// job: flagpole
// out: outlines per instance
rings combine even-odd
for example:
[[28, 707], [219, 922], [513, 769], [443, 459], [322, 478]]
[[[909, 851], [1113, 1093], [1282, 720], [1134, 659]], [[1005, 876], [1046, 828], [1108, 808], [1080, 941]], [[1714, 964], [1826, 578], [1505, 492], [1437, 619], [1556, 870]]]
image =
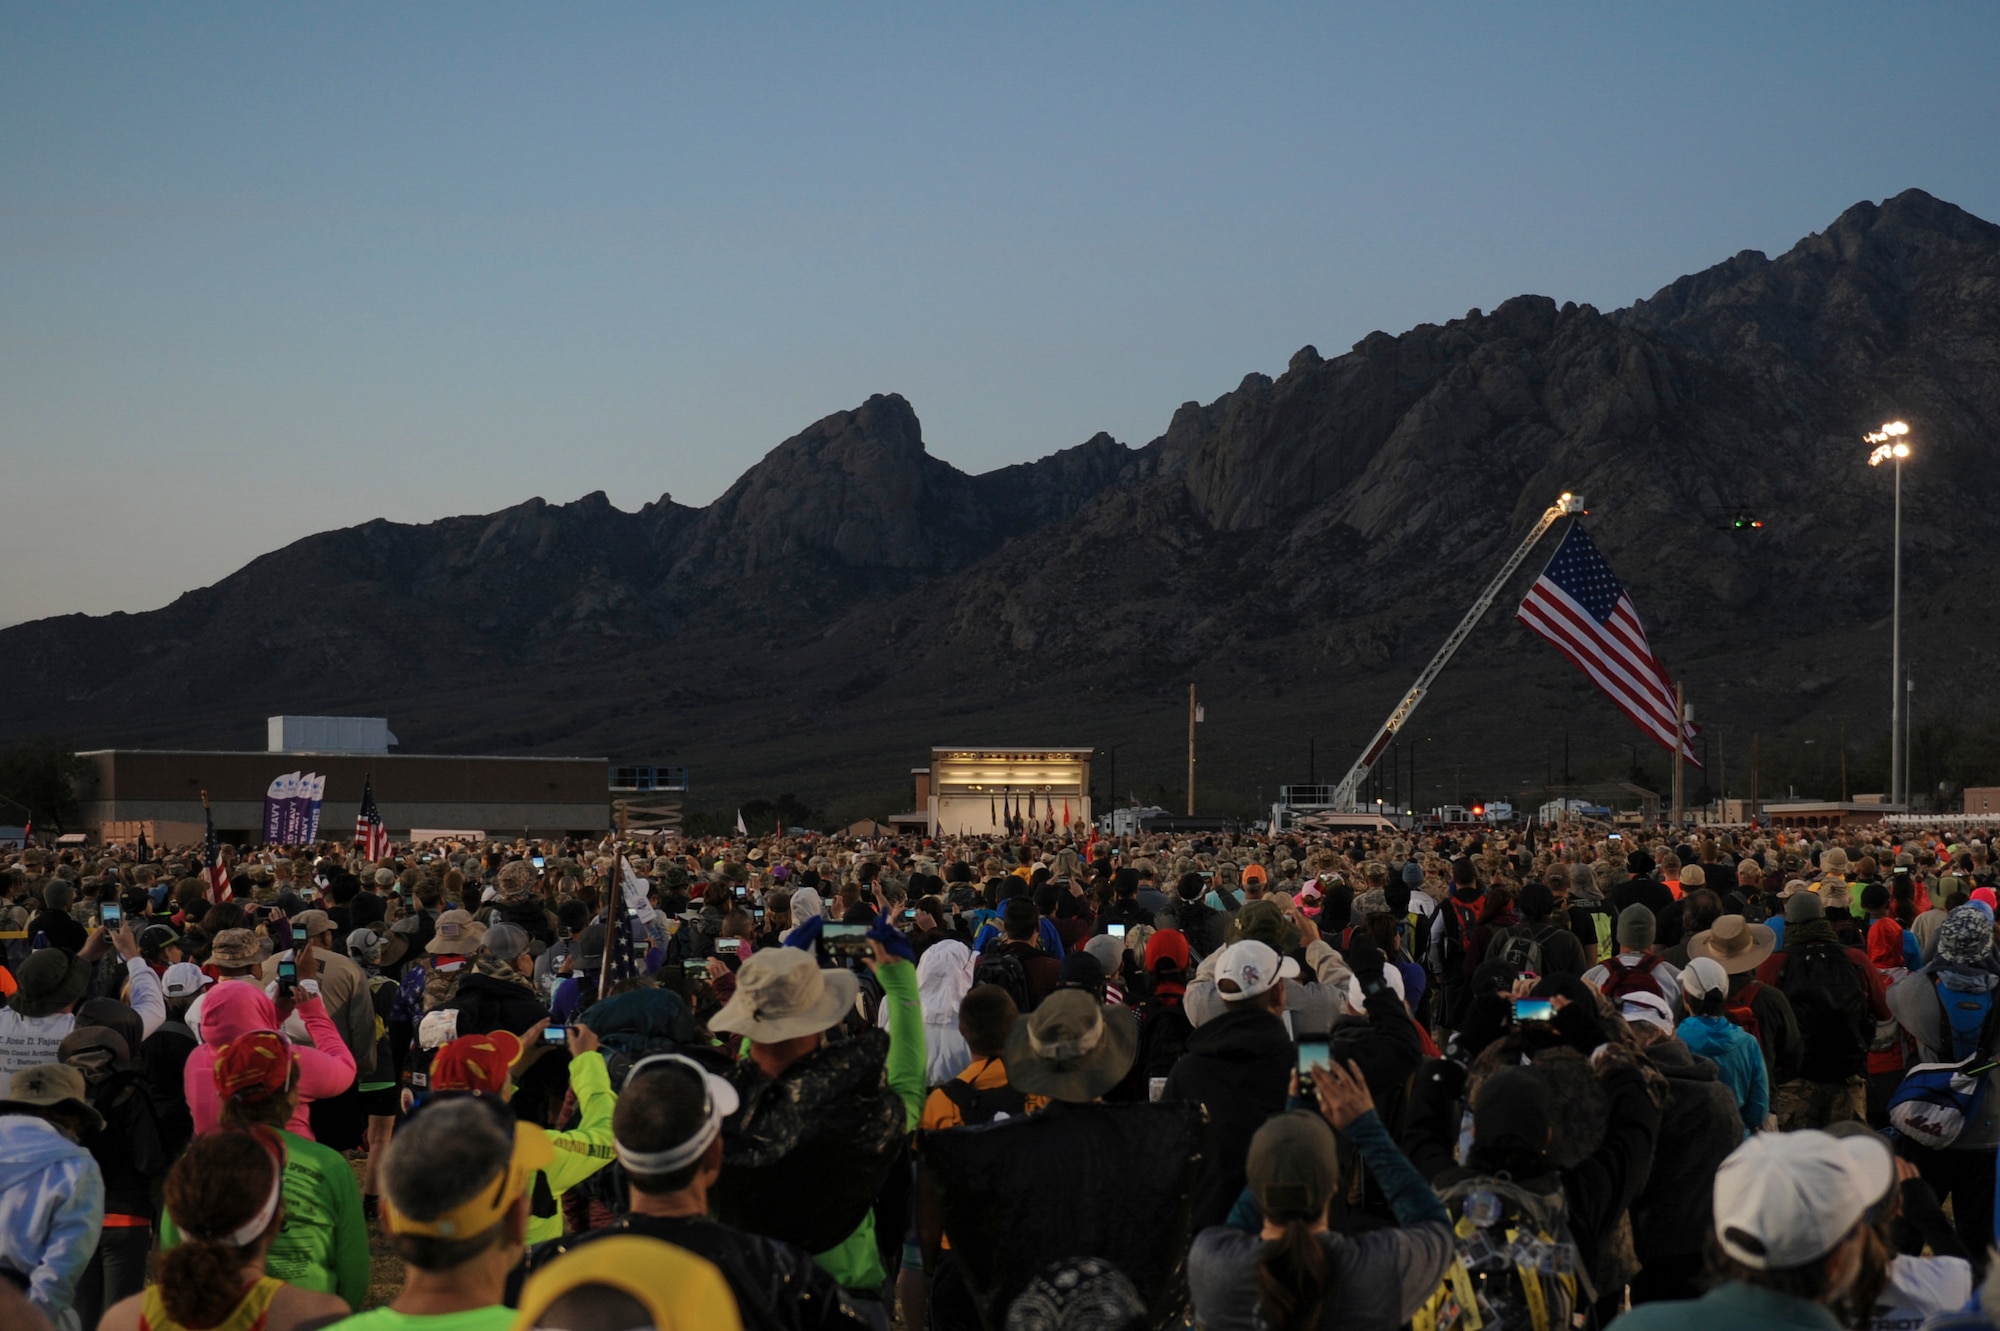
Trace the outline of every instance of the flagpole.
[[1189, 691], [1187, 762], [1187, 815], [1193, 818], [1195, 811], [1195, 731], [1197, 703], [1196, 698], [1196, 685], [1191, 681]]
[[1684, 756], [1683, 749], [1686, 726], [1686, 709], [1683, 684], [1676, 679], [1674, 686], [1675, 714], [1676, 721], [1673, 748], [1672, 814], [1674, 831], [1677, 837], [1682, 826], [1684, 813]]

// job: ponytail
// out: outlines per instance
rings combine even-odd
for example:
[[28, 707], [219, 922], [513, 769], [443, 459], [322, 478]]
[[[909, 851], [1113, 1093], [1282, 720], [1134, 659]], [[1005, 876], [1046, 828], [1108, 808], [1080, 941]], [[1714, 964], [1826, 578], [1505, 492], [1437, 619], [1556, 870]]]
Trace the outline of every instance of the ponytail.
[[215, 1327], [227, 1318], [243, 1298], [242, 1270], [246, 1261], [246, 1252], [223, 1241], [186, 1238], [180, 1245], [162, 1254], [155, 1279], [168, 1315], [183, 1327]]
[[1293, 1217], [1285, 1219], [1283, 1235], [1267, 1247], [1257, 1269], [1258, 1302], [1263, 1321], [1271, 1331], [1315, 1331], [1330, 1290], [1330, 1275], [1325, 1249], [1303, 1218]]
[[1726, 990], [1708, 990], [1703, 993], [1690, 1006], [1696, 1016], [1713, 1017], [1725, 1015], [1728, 998]]

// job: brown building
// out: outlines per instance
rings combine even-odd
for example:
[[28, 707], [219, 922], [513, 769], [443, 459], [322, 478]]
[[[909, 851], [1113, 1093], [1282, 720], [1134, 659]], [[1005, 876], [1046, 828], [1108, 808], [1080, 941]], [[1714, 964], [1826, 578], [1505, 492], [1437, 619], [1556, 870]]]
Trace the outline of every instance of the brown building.
[[371, 780], [374, 796], [392, 837], [403, 840], [414, 830], [478, 831], [494, 836], [603, 835], [611, 826], [611, 766], [605, 758], [551, 758], [261, 752], [102, 750], [79, 754], [93, 773], [78, 792], [87, 825], [113, 837], [135, 836], [142, 826], [156, 845], [182, 844], [200, 837], [203, 824], [202, 791], [207, 791], [218, 831], [227, 841], [250, 842], [261, 838], [265, 795], [273, 779], [298, 770], [326, 776], [319, 829], [321, 839], [351, 838], [365, 780]]

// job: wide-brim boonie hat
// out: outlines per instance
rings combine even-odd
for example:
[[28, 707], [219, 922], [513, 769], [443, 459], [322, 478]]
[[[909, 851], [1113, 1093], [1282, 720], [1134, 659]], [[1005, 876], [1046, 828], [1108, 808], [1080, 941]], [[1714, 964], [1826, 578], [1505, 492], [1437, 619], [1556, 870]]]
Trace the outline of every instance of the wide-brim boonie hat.
[[822, 1032], [840, 1023], [854, 1008], [860, 989], [858, 977], [845, 969], [821, 969], [814, 954], [795, 948], [778, 948], [756, 952], [738, 971], [736, 994], [709, 1022], [710, 1031], [743, 1035], [755, 1043], [774, 1043]]
[[436, 932], [424, 950], [429, 954], [470, 955], [478, 950], [485, 933], [485, 926], [475, 921], [469, 912], [462, 910], [451, 910], [441, 914], [436, 922]]
[[1081, 1104], [1097, 1099], [1122, 1081], [1137, 1054], [1137, 1021], [1128, 1007], [1107, 1007], [1092, 994], [1081, 990], [1060, 990], [1048, 996], [1031, 1014], [1016, 1022], [1009, 1035], [1003, 1057], [1010, 1085], [1023, 1092]]
[[1741, 915], [1727, 915], [1717, 919], [1710, 929], [1697, 933], [1688, 940], [1689, 957], [1708, 957], [1721, 965], [1727, 974], [1734, 975], [1753, 970], [1772, 955], [1776, 947], [1776, 933], [1766, 925], [1748, 922]]
[[17, 988], [7, 1002], [7, 1006], [23, 1018], [38, 1018], [52, 1015], [82, 998], [88, 988], [90, 965], [74, 954], [59, 948], [49, 947], [35, 950], [22, 964], [16, 976]]
[[7, 1097], [0, 1100], [0, 1114], [23, 1113], [45, 1117], [48, 1110], [59, 1108], [70, 1109], [83, 1115], [93, 1131], [101, 1131], [105, 1125], [102, 1115], [88, 1103], [86, 1081], [81, 1071], [62, 1064], [52, 1063], [31, 1066], [13, 1073]]

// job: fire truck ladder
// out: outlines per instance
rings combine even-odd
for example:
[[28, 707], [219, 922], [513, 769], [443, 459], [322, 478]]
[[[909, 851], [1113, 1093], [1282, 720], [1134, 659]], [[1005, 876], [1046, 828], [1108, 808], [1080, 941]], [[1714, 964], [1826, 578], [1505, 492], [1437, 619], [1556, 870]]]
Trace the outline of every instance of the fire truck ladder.
[[1565, 492], [1554, 505], [1546, 509], [1530, 533], [1520, 542], [1447, 639], [1334, 790], [1333, 803], [1342, 810], [1358, 809], [1358, 791], [1390, 742], [1405, 725], [1462, 643], [1467, 639], [1510, 578], [1548, 529], [1562, 517], [1584, 512], [1583, 499]]

